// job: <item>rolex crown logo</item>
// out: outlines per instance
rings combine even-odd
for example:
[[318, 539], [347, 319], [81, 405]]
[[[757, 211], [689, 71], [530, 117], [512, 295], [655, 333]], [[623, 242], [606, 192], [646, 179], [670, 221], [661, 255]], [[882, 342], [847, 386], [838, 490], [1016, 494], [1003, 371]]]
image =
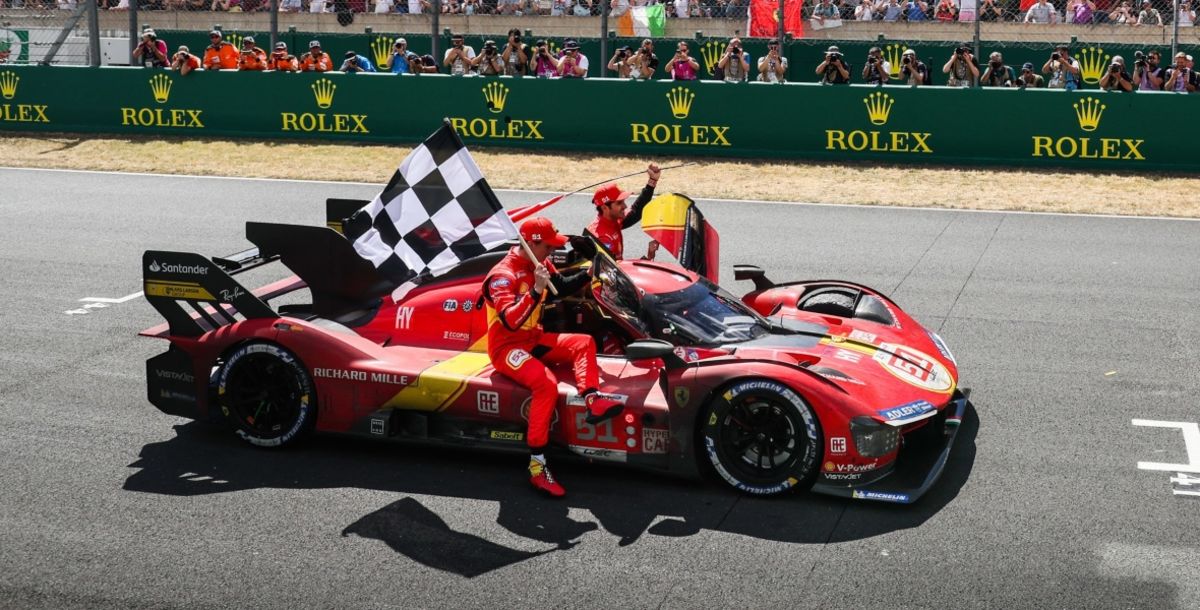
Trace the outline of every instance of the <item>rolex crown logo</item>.
[[325, 109], [329, 108], [332, 104], [336, 86], [333, 82], [326, 78], [322, 78], [313, 83], [311, 87], [314, 93], [316, 103], [319, 108]]
[[704, 61], [704, 66], [710, 75], [714, 74], [717, 65], [722, 53], [721, 42], [713, 40], [706, 43], [700, 47], [701, 55]]
[[503, 111], [509, 90], [508, 87], [498, 82], [493, 82], [483, 86], [482, 91], [489, 111], [493, 113], [499, 113]]
[[1084, 131], [1090, 132], [1097, 129], [1103, 112], [1107, 107], [1096, 98], [1092, 97], [1087, 97], [1082, 100], [1073, 104], [1080, 128]]
[[386, 63], [393, 45], [393, 39], [383, 36], [377, 36], [370, 44], [370, 48], [373, 54], [377, 66], [381, 69]]
[[16, 73], [10, 71], [6, 71], [0, 74], [0, 95], [5, 99], [9, 100], [13, 99], [16, 93], [18, 84], [20, 80]]
[[165, 74], [157, 74], [149, 79], [149, 83], [156, 103], [167, 103], [173, 83], [170, 77]]
[[695, 95], [693, 92], [682, 86], [678, 86], [671, 89], [666, 95], [669, 101], [672, 114], [676, 119], [683, 119], [688, 117]]
[[895, 101], [892, 97], [885, 93], [879, 92], [874, 92], [866, 97], [863, 101], [866, 106], [870, 122], [875, 125], [883, 125], [887, 123], [891, 109]]
[[901, 74], [902, 61], [903, 53], [906, 49], [905, 45], [897, 43], [886, 45], [883, 49], [883, 59], [889, 63], [889, 76], [892, 78], [899, 78]]
[[1111, 59], [1100, 47], [1087, 47], [1080, 50], [1079, 54], [1079, 59], [1082, 78], [1085, 83], [1094, 84], [1098, 83], [1108, 66]]

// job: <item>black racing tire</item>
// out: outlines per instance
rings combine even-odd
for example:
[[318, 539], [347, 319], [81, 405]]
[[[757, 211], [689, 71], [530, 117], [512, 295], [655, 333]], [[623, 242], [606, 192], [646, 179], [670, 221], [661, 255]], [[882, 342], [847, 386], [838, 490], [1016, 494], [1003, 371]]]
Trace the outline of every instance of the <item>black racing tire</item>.
[[314, 428], [316, 417], [315, 391], [311, 378], [296, 356], [279, 345], [265, 342], [250, 342], [239, 346], [229, 353], [218, 373], [216, 383], [218, 403], [224, 416], [241, 438], [251, 444], [261, 447], [281, 447], [295, 442], [307, 435]]
[[779, 382], [763, 379], [748, 379], [733, 383], [710, 401], [702, 414], [700, 434], [704, 453], [715, 472], [725, 483], [742, 492], [760, 496], [776, 495], [796, 489], [809, 487], [815, 478], [820, 461], [823, 444], [820, 424], [811, 406], [793, 390]]

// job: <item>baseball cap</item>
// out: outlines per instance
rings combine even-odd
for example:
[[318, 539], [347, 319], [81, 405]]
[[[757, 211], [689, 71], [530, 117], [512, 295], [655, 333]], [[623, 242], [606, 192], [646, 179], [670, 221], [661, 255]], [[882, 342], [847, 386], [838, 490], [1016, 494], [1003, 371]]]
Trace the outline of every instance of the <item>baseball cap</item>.
[[356, 52], [351, 50], [352, 51], [347, 51], [344, 56], [347, 59], [356, 57], [357, 53]]
[[185, 45], [180, 45], [177, 50], [177, 52], [180, 52], [189, 53], [190, 51], [189, 47]]
[[286, 50], [287, 46], [285, 42], [281, 41], [280, 41], [275, 44], [275, 49], [282, 49]]
[[209, 32], [209, 37], [222, 37], [222, 33], [217, 30], [213, 30]]
[[564, 42], [563, 49], [566, 50], [577, 50], [580, 48], [578, 42], [572, 39], [569, 39]]
[[1034, 67], [1033, 63], [1029, 62], [1025, 62], [1022, 67], [1022, 70], [1028, 70], [1032, 71]]
[[407, 42], [405, 38], [401, 37], [397, 38], [394, 42], [394, 44], [400, 44], [407, 45]]
[[249, 43], [251, 44], [255, 44], [255, 40], [253, 36], [247, 36], [243, 38], [243, 44]]
[[839, 47], [835, 45], [832, 45], [828, 47], [827, 52], [840, 52], [840, 51]]
[[555, 247], [560, 247], [566, 244], [568, 240], [566, 236], [559, 234], [550, 219], [543, 217], [534, 217], [523, 222], [520, 226], [520, 234], [526, 241], [546, 244]]
[[626, 199], [630, 194], [628, 191], [622, 191], [614, 182], [601, 186], [594, 194], [593, 199], [593, 204], [598, 207], [605, 204]]
[[910, 48], [905, 50], [902, 54], [902, 56], [912, 55], [915, 56], [916, 54], [915, 50]]
[[312, 40], [309, 44], [309, 48], [318, 48], [321, 46], [320, 42], [316, 40]]

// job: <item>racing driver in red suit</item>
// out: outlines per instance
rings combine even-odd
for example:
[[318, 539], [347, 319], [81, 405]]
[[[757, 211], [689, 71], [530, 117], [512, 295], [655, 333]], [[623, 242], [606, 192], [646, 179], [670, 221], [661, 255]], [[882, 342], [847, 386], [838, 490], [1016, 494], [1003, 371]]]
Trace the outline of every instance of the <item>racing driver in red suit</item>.
[[[648, 180], [631, 209], [627, 209], [625, 201], [631, 193], [622, 190], [613, 182], [600, 187], [594, 194], [593, 200], [597, 213], [597, 218], [585, 229], [590, 233], [611, 253], [614, 259], [619, 260], [623, 259], [623, 229], [633, 226], [641, 220], [644, 207], [652, 199], [661, 171], [656, 164], [650, 163], [647, 170]], [[657, 242], [651, 242], [646, 258], [652, 259], [657, 248]]]
[[495, 370], [532, 391], [532, 397], [528, 419], [527, 441], [532, 455], [528, 467], [531, 483], [535, 488], [554, 497], [565, 496], [565, 490], [553, 477], [547, 467], [544, 451], [548, 443], [552, 417], [558, 400], [557, 378], [542, 362], [564, 362], [572, 364], [577, 388], [584, 398], [588, 411], [587, 422], [595, 424], [620, 414], [624, 404], [598, 391], [599, 379], [595, 340], [588, 335], [572, 333], [547, 333], [542, 331], [541, 316], [549, 285], [553, 284], [561, 296], [573, 294], [591, 282], [586, 269], [567, 275], [557, 273], [547, 258], [553, 250], [564, 245], [568, 238], [559, 234], [550, 220], [542, 217], [533, 217], [520, 224], [520, 232], [539, 264], [532, 261], [520, 245], [516, 246], [485, 276], [483, 289], [488, 321], [488, 355]]

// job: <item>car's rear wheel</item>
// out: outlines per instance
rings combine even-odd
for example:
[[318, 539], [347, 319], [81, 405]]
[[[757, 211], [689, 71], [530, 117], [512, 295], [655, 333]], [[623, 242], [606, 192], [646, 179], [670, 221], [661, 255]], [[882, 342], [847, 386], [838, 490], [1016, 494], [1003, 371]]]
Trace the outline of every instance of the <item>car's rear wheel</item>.
[[222, 412], [240, 437], [253, 445], [265, 447], [279, 447], [298, 440], [312, 429], [315, 422], [315, 394], [310, 376], [294, 354], [278, 345], [262, 342], [251, 342], [238, 347], [229, 354], [217, 376], [217, 396]]
[[820, 425], [810, 405], [791, 389], [775, 381], [756, 379], [736, 382], [709, 403], [700, 423], [704, 449], [713, 468], [721, 479], [738, 490], [755, 495], [772, 495], [810, 485], [815, 475], [822, 445]]

